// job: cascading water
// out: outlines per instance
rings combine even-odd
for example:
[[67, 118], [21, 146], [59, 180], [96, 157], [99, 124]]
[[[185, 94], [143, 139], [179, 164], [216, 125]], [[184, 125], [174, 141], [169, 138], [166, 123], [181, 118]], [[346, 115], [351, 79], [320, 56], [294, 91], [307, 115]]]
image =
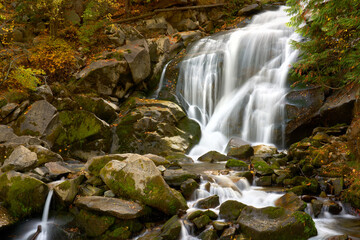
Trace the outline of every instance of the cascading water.
[[190, 155], [196, 158], [210, 150], [215, 150], [223, 152], [229, 139], [234, 136], [253, 143], [257, 142], [281, 145], [285, 126], [284, 105], [284, 98], [287, 92], [286, 81], [290, 64], [297, 59], [298, 52], [291, 49], [290, 40], [298, 38], [291, 28], [286, 27], [289, 17], [285, 11], [285, 7], [281, 7], [279, 10], [266, 12], [255, 16], [252, 21], [247, 27], [226, 33], [205, 38], [195, 43], [190, 49], [186, 57], [181, 64], [177, 89], [180, 100], [191, 118], [198, 120], [202, 128], [202, 137], [199, 144], [192, 149]]

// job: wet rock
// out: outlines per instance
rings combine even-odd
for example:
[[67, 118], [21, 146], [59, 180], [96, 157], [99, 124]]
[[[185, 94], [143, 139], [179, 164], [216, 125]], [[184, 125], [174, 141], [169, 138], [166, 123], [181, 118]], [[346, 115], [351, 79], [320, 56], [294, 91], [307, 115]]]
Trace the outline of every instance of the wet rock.
[[152, 153], [153, 154], [166, 156], [172, 153], [186, 153], [194, 144], [198, 142], [201, 134], [199, 125], [195, 121], [188, 119], [182, 109], [174, 103], [166, 101], [154, 100], [132, 99], [130, 109], [126, 115], [121, 118], [116, 130], [119, 140], [118, 152], [132, 152], [142, 154]]
[[161, 231], [160, 238], [166, 240], [176, 240], [180, 237], [181, 229], [181, 223], [179, 217], [176, 215], [175, 215], [167, 221], [161, 229]]
[[216, 151], [211, 151], [207, 153], [198, 158], [198, 161], [207, 162], [212, 162], [210, 163], [217, 162], [221, 162], [226, 161], [230, 159], [232, 159], [231, 158]]
[[255, 181], [256, 186], [271, 186], [272, 184], [272, 177], [270, 176], [262, 176], [258, 178]]
[[204, 209], [213, 208], [217, 207], [220, 203], [219, 202], [219, 196], [215, 195], [199, 200], [196, 204], [195, 207]]
[[92, 151], [95, 149], [99, 151], [103, 151], [108, 152], [110, 148], [112, 138], [112, 134], [110, 130], [110, 126], [105, 122], [98, 118], [92, 113], [81, 110], [75, 111], [63, 111], [54, 116], [45, 133], [45, 140], [47, 141], [54, 151], [68, 151], [77, 150]]
[[111, 216], [102, 216], [92, 213], [92, 212], [81, 209], [79, 213], [76, 216], [76, 222], [79, 227], [84, 230], [87, 236], [90, 237], [97, 237], [101, 235], [107, 231], [105, 230], [108, 230], [110, 226], [114, 224], [115, 220], [115, 218]]
[[180, 185], [180, 188], [181, 192], [185, 198], [186, 199], [190, 199], [195, 190], [199, 188], [199, 184], [193, 179], [189, 179], [185, 181]]
[[57, 110], [56, 108], [45, 100], [41, 100], [34, 103], [30, 106], [28, 111], [25, 112], [17, 121], [14, 127], [15, 133], [19, 135], [26, 135], [39, 136], [43, 135], [46, 129], [50, 123]]
[[282, 207], [292, 212], [297, 211], [302, 211], [306, 209], [307, 204], [303, 201], [295, 194], [291, 192], [287, 193], [275, 201], [275, 206], [280, 207]]
[[316, 197], [308, 195], [303, 195], [302, 197], [301, 195], [301, 200], [302, 200], [307, 203], [309, 203], [313, 200], [317, 198]]
[[197, 181], [200, 181], [200, 175], [199, 175], [180, 169], [173, 170], [169, 169], [164, 171], [164, 179], [169, 185], [174, 187], [178, 187], [184, 182], [189, 179], [193, 179]]
[[201, 229], [205, 227], [205, 226], [211, 222], [211, 220], [207, 215], [203, 215], [194, 219], [193, 220], [192, 222], [194, 223], [197, 228], [197, 229]]
[[245, 171], [247, 172], [242, 172], [238, 174], [237, 175], [237, 176], [246, 178], [249, 184], [252, 184], [254, 176], [252, 172], [250, 171]]
[[202, 240], [214, 240], [218, 239], [218, 237], [217, 233], [215, 229], [207, 229], [201, 233], [198, 237]]
[[54, 189], [55, 192], [62, 202], [68, 205], [72, 203], [78, 193], [80, 184], [83, 182], [85, 176], [81, 175], [80, 176], [73, 179], [67, 180], [57, 185]]
[[342, 207], [337, 203], [333, 201], [329, 200], [330, 201], [325, 201], [324, 203], [324, 207], [327, 208], [330, 213], [336, 215], [340, 214], [341, 210], [342, 212]]
[[32, 152], [27, 148], [21, 145], [17, 147], [16, 147], [9, 157], [6, 159], [1, 169], [1, 171], [5, 172], [6, 171], [13, 170], [23, 172], [30, 169], [35, 166], [37, 161], [38, 161], [37, 154], [33, 152]]
[[204, 211], [203, 214], [208, 216], [211, 220], [216, 220], [218, 217], [218, 215], [214, 212], [208, 209], [209, 210]]
[[32, 214], [41, 213], [48, 193], [48, 189], [47, 185], [40, 181], [32, 177], [13, 171], [8, 172], [4, 173], [0, 176], [0, 198], [4, 201], [4, 205], [9, 211], [11, 215], [18, 218], [22, 218], [30, 216]]
[[322, 210], [323, 206], [323, 202], [315, 199], [314, 198], [311, 202], [314, 216], [317, 217], [319, 216]]
[[292, 213], [290, 213], [283, 208], [277, 207], [267, 207], [258, 209], [247, 205], [242, 211], [237, 221], [240, 225], [241, 232], [255, 240], [259, 239], [305, 239], [317, 235], [317, 231], [314, 223], [310, 216], [306, 213], [297, 211]]
[[192, 212], [191, 212], [187, 215], [187, 219], [191, 221], [194, 219], [203, 215], [203, 211], [201, 210], [197, 210]]
[[246, 159], [254, 155], [254, 149], [249, 145], [245, 145], [238, 147], [234, 147], [230, 148], [227, 154], [227, 156], [234, 157], [240, 159]]
[[221, 235], [220, 238], [220, 240], [229, 240], [234, 239], [234, 235], [236, 234], [236, 228], [234, 227], [230, 227], [226, 229], [225, 229]]
[[84, 209], [101, 213], [104, 215], [108, 215], [113, 216], [119, 219], [134, 219], [144, 215], [144, 207], [138, 203], [117, 198], [110, 198], [98, 196], [86, 196], [84, 197], [77, 197], [74, 203], [77, 206]]
[[224, 219], [228, 221], [232, 221], [236, 220], [239, 216], [242, 210], [246, 205], [240, 202], [233, 200], [228, 200], [222, 204], [221, 204], [219, 214], [221, 219]]
[[100, 176], [106, 184], [116, 195], [120, 196], [129, 197], [134, 200], [137, 200], [145, 204], [155, 208], [167, 214], [172, 215], [176, 214], [180, 210], [184, 210], [188, 208], [185, 200], [181, 194], [168, 186], [162, 177], [160, 172], [152, 161], [145, 157], [138, 155], [133, 155], [122, 161], [112, 160], [103, 167], [100, 172]]

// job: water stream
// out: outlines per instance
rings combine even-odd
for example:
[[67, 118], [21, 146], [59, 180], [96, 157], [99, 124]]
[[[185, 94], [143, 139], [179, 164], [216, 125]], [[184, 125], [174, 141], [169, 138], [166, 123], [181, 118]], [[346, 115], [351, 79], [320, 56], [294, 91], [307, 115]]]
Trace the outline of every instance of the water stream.
[[296, 60], [298, 52], [293, 50], [290, 46], [291, 39], [296, 39], [300, 37], [285, 25], [289, 20], [284, 6], [278, 10], [265, 12], [254, 17], [247, 27], [205, 38], [197, 42], [187, 51], [187, 55], [181, 64], [177, 88], [177, 94], [189, 116], [200, 123], [202, 130], [202, 137], [199, 144], [191, 150], [190, 155], [195, 159], [210, 150], [216, 150], [223, 153], [230, 138], [235, 136], [252, 143], [262, 143], [273, 144], [283, 147], [285, 125], [284, 98], [287, 92], [287, 77], [290, 64]]

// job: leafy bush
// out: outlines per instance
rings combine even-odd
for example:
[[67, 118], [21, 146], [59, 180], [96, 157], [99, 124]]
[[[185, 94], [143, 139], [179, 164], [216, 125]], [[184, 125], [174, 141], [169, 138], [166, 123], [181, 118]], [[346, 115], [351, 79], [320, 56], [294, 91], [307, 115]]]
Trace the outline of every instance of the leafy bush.
[[340, 1], [334, 0], [308, 0], [306, 6], [304, 2], [297, 0], [288, 0], [286, 5], [290, 6], [288, 11], [292, 16], [290, 25], [296, 28], [296, 31], [304, 37], [303, 41], [294, 41], [293, 46], [301, 51], [300, 60], [293, 65], [292, 76], [297, 82], [310, 83], [324, 86], [325, 87], [340, 87], [351, 82], [360, 82], [360, 43], [360, 0], [344, 0]]
[[30, 90], [35, 91], [37, 86], [41, 83], [41, 80], [36, 76], [39, 75], [44, 74], [44, 70], [39, 70], [28, 68], [23, 67], [25, 66], [20, 66], [11, 72], [9, 80], [10, 86], [12, 85], [16, 88], [19, 89], [26, 89]]
[[31, 49], [31, 54], [29, 58], [31, 66], [35, 67], [37, 69], [43, 69], [48, 76], [48, 80], [59, 80], [57, 81], [66, 80], [70, 76], [76, 64], [76, 60], [74, 56], [75, 52], [69, 44], [65, 40], [61, 39], [47, 38]]

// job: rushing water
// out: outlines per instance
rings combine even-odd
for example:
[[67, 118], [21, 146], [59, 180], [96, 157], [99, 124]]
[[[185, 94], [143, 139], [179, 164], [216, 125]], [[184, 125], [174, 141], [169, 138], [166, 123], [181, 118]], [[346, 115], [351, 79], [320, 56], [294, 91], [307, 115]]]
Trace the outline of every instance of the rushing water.
[[181, 64], [177, 88], [179, 97], [189, 116], [199, 122], [202, 128], [202, 137], [199, 144], [193, 148], [189, 154], [195, 158], [211, 150], [223, 152], [229, 139], [234, 136], [253, 143], [258, 142], [271, 144], [282, 145], [285, 125], [284, 104], [284, 98], [287, 92], [286, 81], [290, 64], [296, 60], [298, 53], [290, 48], [290, 41], [299, 37], [285, 24], [290, 21], [285, 10], [285, 6], [276, 11], [270, 11], [257, 15], [247, 27], [205, 38], [193, 44]]
[[[220, 204], [228, 200], [235, 200], [254, 207], [260, 208], [270, 206], [274, 206], [274, 202], [284, 194], [280, 192], [271, 192], [265, 191], [261, 187], [251, 186], [246, 179], [242, 178], [228, 176], [214, 175], [208, 175], [208, 178], [211, 178], [210, 187], [208, 181], [203, 180], [199, 189], [195, 191], [192, 200], [188, 202], [189, 209], [187, 212], [189, 213], [198, 209], [194, 207], [197, 201], [204, 198], [214, 195], [218, 195]], [[324, 240], [329, 237], [343, 234], [347, 234], [353, 238], [351, 239], [360, 239], [360, 218], [349, 214], [344, 210], [338, 215], [332, 215], [324, 208], [322, 212], [318, 218], [313, 218], [319, 234], [310, 240]], [[199, 238], [191, 235], [191, 230], [189, 229], [183, 224], [181, 235], [181, 240], [194, 240]], [[219, 207], [210, 210], [219, 213]], [[311, 214], [310, 210], [306, 211]]]

